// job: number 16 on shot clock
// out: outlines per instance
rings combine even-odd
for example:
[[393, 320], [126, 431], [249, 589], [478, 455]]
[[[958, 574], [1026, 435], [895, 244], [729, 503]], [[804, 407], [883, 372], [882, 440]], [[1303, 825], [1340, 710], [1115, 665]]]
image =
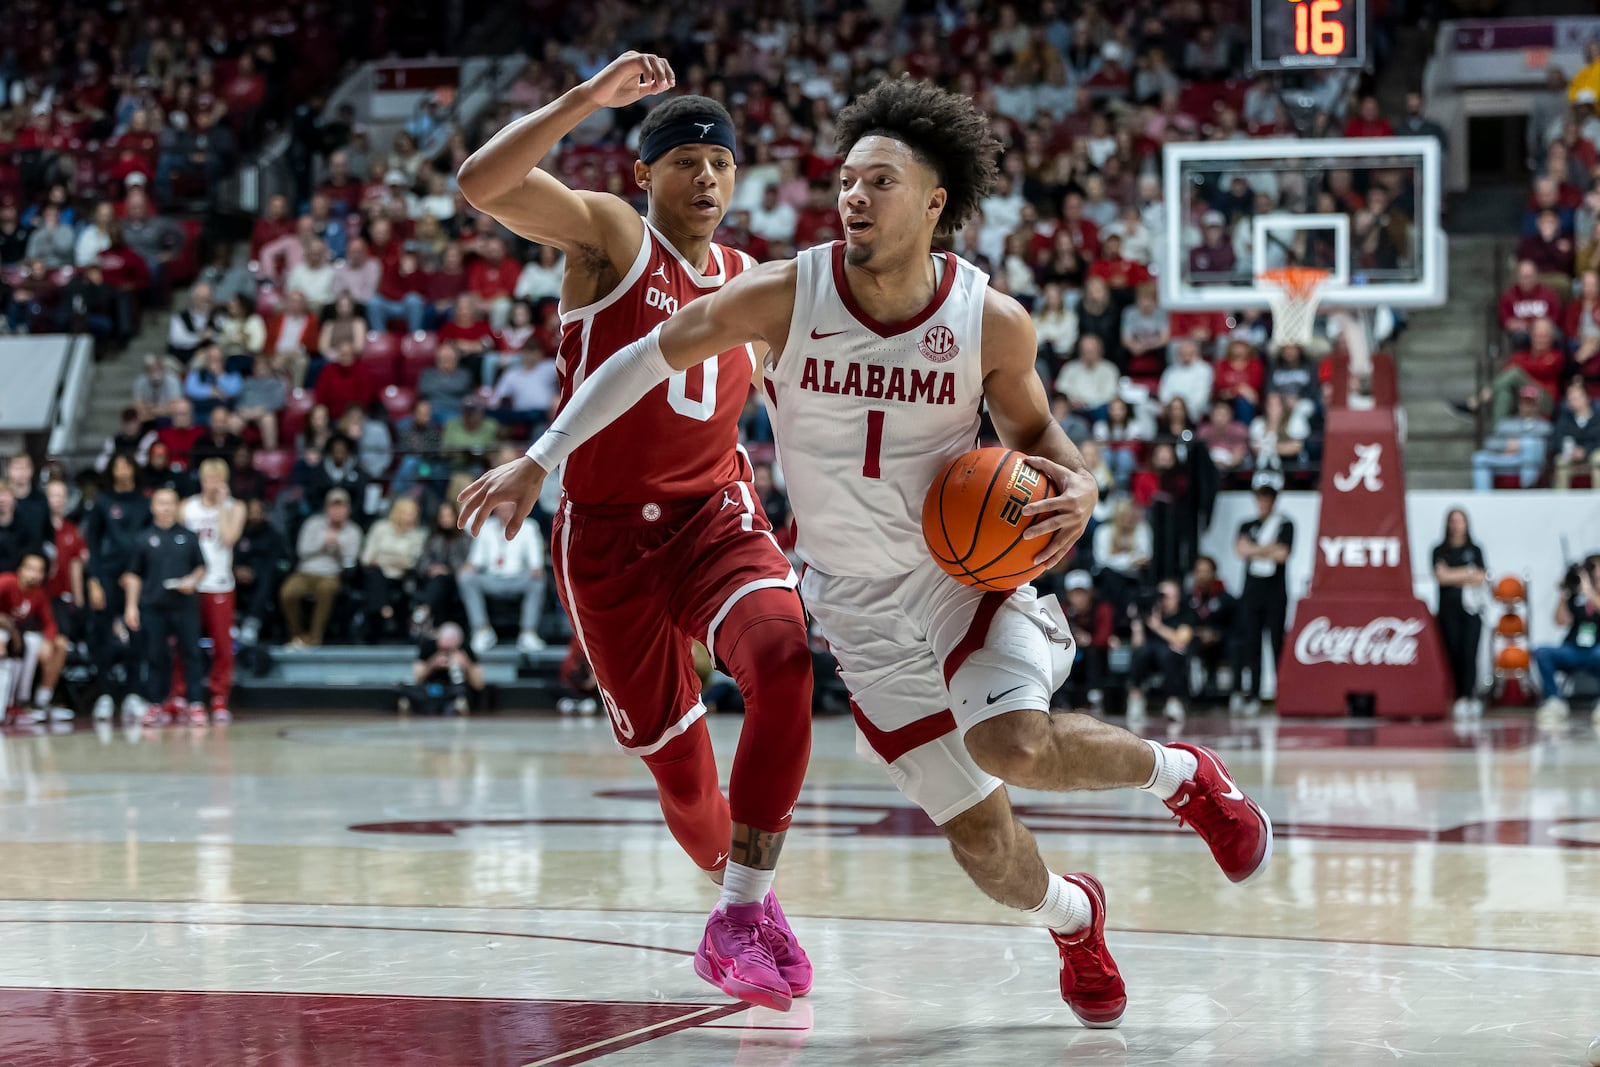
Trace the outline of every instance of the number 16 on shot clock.
[[1344, 6], [1343, 0], [1288, 0], [1293, 4], [1295, 24], [1294, 48], [1299, 55], [1342, 56], [1345, 50], [1346, 37], [1345, 28], [1338, 18]]

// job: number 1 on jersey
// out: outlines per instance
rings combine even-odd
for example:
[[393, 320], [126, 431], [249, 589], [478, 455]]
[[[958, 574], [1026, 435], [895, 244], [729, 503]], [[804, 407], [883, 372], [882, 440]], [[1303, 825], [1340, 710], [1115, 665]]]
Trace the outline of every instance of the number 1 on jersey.
[[865, 454], [863, 469], [863, 477], [871, 479], [881, 479], [880, 460], [885, 413], [881, 410], [868, 410], [867, 415], [867, 424]]

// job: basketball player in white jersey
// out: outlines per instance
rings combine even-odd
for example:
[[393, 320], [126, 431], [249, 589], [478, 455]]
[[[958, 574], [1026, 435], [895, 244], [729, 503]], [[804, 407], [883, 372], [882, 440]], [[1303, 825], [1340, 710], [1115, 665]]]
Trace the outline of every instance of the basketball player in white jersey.
[[[214, 458], [203, 461], [199, 470], [200, 493], [183, 501], [178, 522], [196, 534], [205, 564], [205, 572], [196, 590], [203, 631], [212, 642], [212, 663], [209, 682], [211, 720], [223, 724], [231, 719], [230, 701], [233, 678], [233, 645], [232, 630], [235, 620], [235, 583], [233, 571], [234, 546], [241, 537], [247, 514], [245, 504], [231, 497], [228, 465], [223, 459]], [[175, 660], [174, 693], [181, 686]], [[198, 655], [198, 650], [178, 649], [180, 655]], [[203, 712], [193, 724], [204, 725]]]
[[1244, 881], [1264, 871], [1271, 852], [1271, 823], [1235, 785], [1214, 753], [1198, 746], [1157, 744], [1083, 714], [1049, 714], [1049, 698], [1072, 662], [1071, 638], [1056, 606], [1039, 602], [1030, 588], [988, 595], [944, 575], [929, 557], [920, 531], [921, 501], [946, 461], [973, 447], [985, 402], [1002, 440], [1052, 479], [1060, 493], [1028, 507], [1039, 561], [1061, 561], [1083, 531], [1098, 496], [1093, 477], [1051, 413], [1034, 365], [1036, 338], [1030, 317], [1016, 301], [989, 288], [984, 274], [947, 253], [932, 254], [932, 238], [959, 230], [994, 184], [997, 150], [987, 119], [968, 99], [919, 82], [884, 81], [838, 115], [842, 243], [809, 249], [790, 262], [759, 266], [684, 309], [594, 373], [524, 460], [493, 470], [462, 494], [463, 517], [475, 526], [500, 503], [528, 512], [548, 470], [657, 383], [735, 343], [763, 343], [775, 428], [798, 527], [797, 553], [807, 565], [801, 591], [850, 687], [862, 750], [884, 763], [897, 786], [941, 825], [960, 864], [983, 891], [1050, 929], [1061, 954], [1061, 996], [1086, 1026], [1116, 1026], [1126, 1006], [1125, 987], [1104, 941], [1106, 892], [1092, 875], [1049, 873], [1028, 830], [1014, 818], [1002, 782], [1055, 791], [1133, 787], [1153, 792], [1202, 835], [1230, 880]]

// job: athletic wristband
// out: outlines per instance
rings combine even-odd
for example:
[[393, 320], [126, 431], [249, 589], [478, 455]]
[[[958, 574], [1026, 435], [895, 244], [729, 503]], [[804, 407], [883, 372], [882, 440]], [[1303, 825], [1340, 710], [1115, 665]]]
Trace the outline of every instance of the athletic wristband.
[[666, 381], [675, 373], [661, 349], [659, 324], [646, 335], [615, 352], [578, 389], [549, 428], [525, 454], [547, 471], [552, 471], [580, 446], [620, 417], [659, 384]]

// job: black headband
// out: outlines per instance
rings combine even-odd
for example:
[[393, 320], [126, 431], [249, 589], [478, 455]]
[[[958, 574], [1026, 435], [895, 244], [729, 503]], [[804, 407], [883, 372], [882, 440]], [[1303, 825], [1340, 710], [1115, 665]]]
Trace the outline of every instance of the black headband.
[[690, 113], [662, 124], [644, 137], [641, 144], [640, 157], [646, 164], [651, 164], [671, 149], [688, 144], [705, 144], [723, 147], [736, 155], [736, 141], [732, 124], [728, 119], [710, 111]]

